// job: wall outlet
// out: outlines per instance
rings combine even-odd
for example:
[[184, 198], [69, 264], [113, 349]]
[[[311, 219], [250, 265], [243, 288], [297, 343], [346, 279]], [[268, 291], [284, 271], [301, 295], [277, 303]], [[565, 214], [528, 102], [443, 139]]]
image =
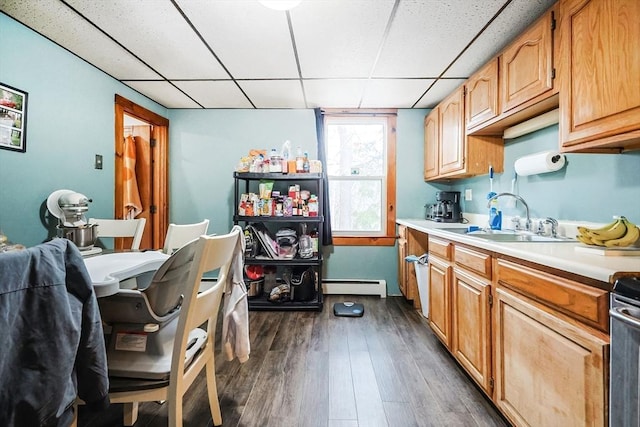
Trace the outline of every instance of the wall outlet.
[[103, 169], [103, 156], [99, 154], [96, 154], [95, 156], [95, 160], [94, 165], [95, 169]]
[[472, 189], [465, 189], [464, 198], [465, 201], [472, 201]]

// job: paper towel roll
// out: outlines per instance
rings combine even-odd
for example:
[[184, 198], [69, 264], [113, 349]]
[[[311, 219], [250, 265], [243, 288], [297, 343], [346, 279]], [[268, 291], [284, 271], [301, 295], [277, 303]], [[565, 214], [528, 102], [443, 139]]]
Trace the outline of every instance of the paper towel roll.
[[515, 170], [518, 175], [523, 176], [551, 172], [561, 169], [565, 164], [565, 157], [562, 153], [555, 151], [545, 151], [543, 152], [536, 153], [517, 159], [514, 165]]

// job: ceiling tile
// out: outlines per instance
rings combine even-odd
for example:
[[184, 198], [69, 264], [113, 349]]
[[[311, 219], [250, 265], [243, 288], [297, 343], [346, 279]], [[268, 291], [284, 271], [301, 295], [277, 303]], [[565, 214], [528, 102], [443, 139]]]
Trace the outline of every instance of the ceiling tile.
[[497, 54], [512, 40], [540, 16], [553, 4], [556, 0], [513, 0], [502, 12], [462, 55], [444, 75], [445, 77], [470, 76], [491, 58]]
[[160, 79], [159, 75], [104, 34], [80, 16], [58, 0], [41, 0], [30, 2], [28, 8], [24, 8], [25, 0], [2, 0], [1, 9], [10, 16], [19, 21], [55, 42], [117, 79]]
[[166, 108], [202, 108], [196, 103], [178, 89], [166, 81], [124, 81], [122, 82], [144, 95], [154, 100]]
[[172, 82], [195, 100], [205, 108], [254, 108], [233, 81], [174, 81]]
[[199, 38], [173, 4], [168, 0], [113, 0], [105, 1], [83, 0], [65, 0], [72, 6], [119, 42], [126, 46], [137, 56], [167, 79], [220, 79], [229, 77], [220, 64]]
[[428, 87], [433, 83], [434, 79], [373, 79], [367, 82], [360, 107], [363, 108], [405, 108], [414, 104], [421, 96]]
[[249, 81], [238, 81], [239, 84], [257, 108], [306, 108], [300, 80], [251, 80]]
[[369, 78], [393, 5], [393, 1], [338, 0], [304, 1], [290, 12], [302, 74], [302, 78]]
[[315, 108], [319, 107], [330, 108], [358, 108], [364, 86], [367, 80], [365, 79], [360, 80], [354, 79], [336, 79], [334, 80], [304, 80], [304, 85], [308, 108]]
[[[372, 77], [426, 77], [436, 78], [455, 58], [459, 53], [475, 36], [503, 4], [503, 0], [448, 0], [444, 1], [423, 1], [401, 2]], [[464, 75], [457, 77], [468, 77]]]
[[220, 0], [214, 2], [210, 0], [178, 0], [177, 3], [207, 42], [235, 79], [290, 78], [299, 78], [285, 12], [271, 10], [254, 1]]
[[466, 79], [439, 79], [420, 100], [415, 106], [417, 108], [432, 108], [466, 81]]

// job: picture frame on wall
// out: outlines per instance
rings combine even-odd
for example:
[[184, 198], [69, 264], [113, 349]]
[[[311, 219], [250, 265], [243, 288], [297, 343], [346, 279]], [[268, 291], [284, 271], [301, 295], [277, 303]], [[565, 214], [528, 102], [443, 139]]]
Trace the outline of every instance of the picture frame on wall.
[[26, 131], [27, 101], [28, 93], [0, 82], [0, 148], [3, 149], [21, 152], [26, 152]]

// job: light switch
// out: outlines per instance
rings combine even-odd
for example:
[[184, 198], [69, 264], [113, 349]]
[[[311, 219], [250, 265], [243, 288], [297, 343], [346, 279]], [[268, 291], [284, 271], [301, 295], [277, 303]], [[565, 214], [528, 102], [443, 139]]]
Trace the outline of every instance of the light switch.
[[103, 156], [99, 154], [96, 154], [95, 157], [95, 169], [103, 169]]
[[465, 201], [472, 201], [472, 189], [465, 189]]

